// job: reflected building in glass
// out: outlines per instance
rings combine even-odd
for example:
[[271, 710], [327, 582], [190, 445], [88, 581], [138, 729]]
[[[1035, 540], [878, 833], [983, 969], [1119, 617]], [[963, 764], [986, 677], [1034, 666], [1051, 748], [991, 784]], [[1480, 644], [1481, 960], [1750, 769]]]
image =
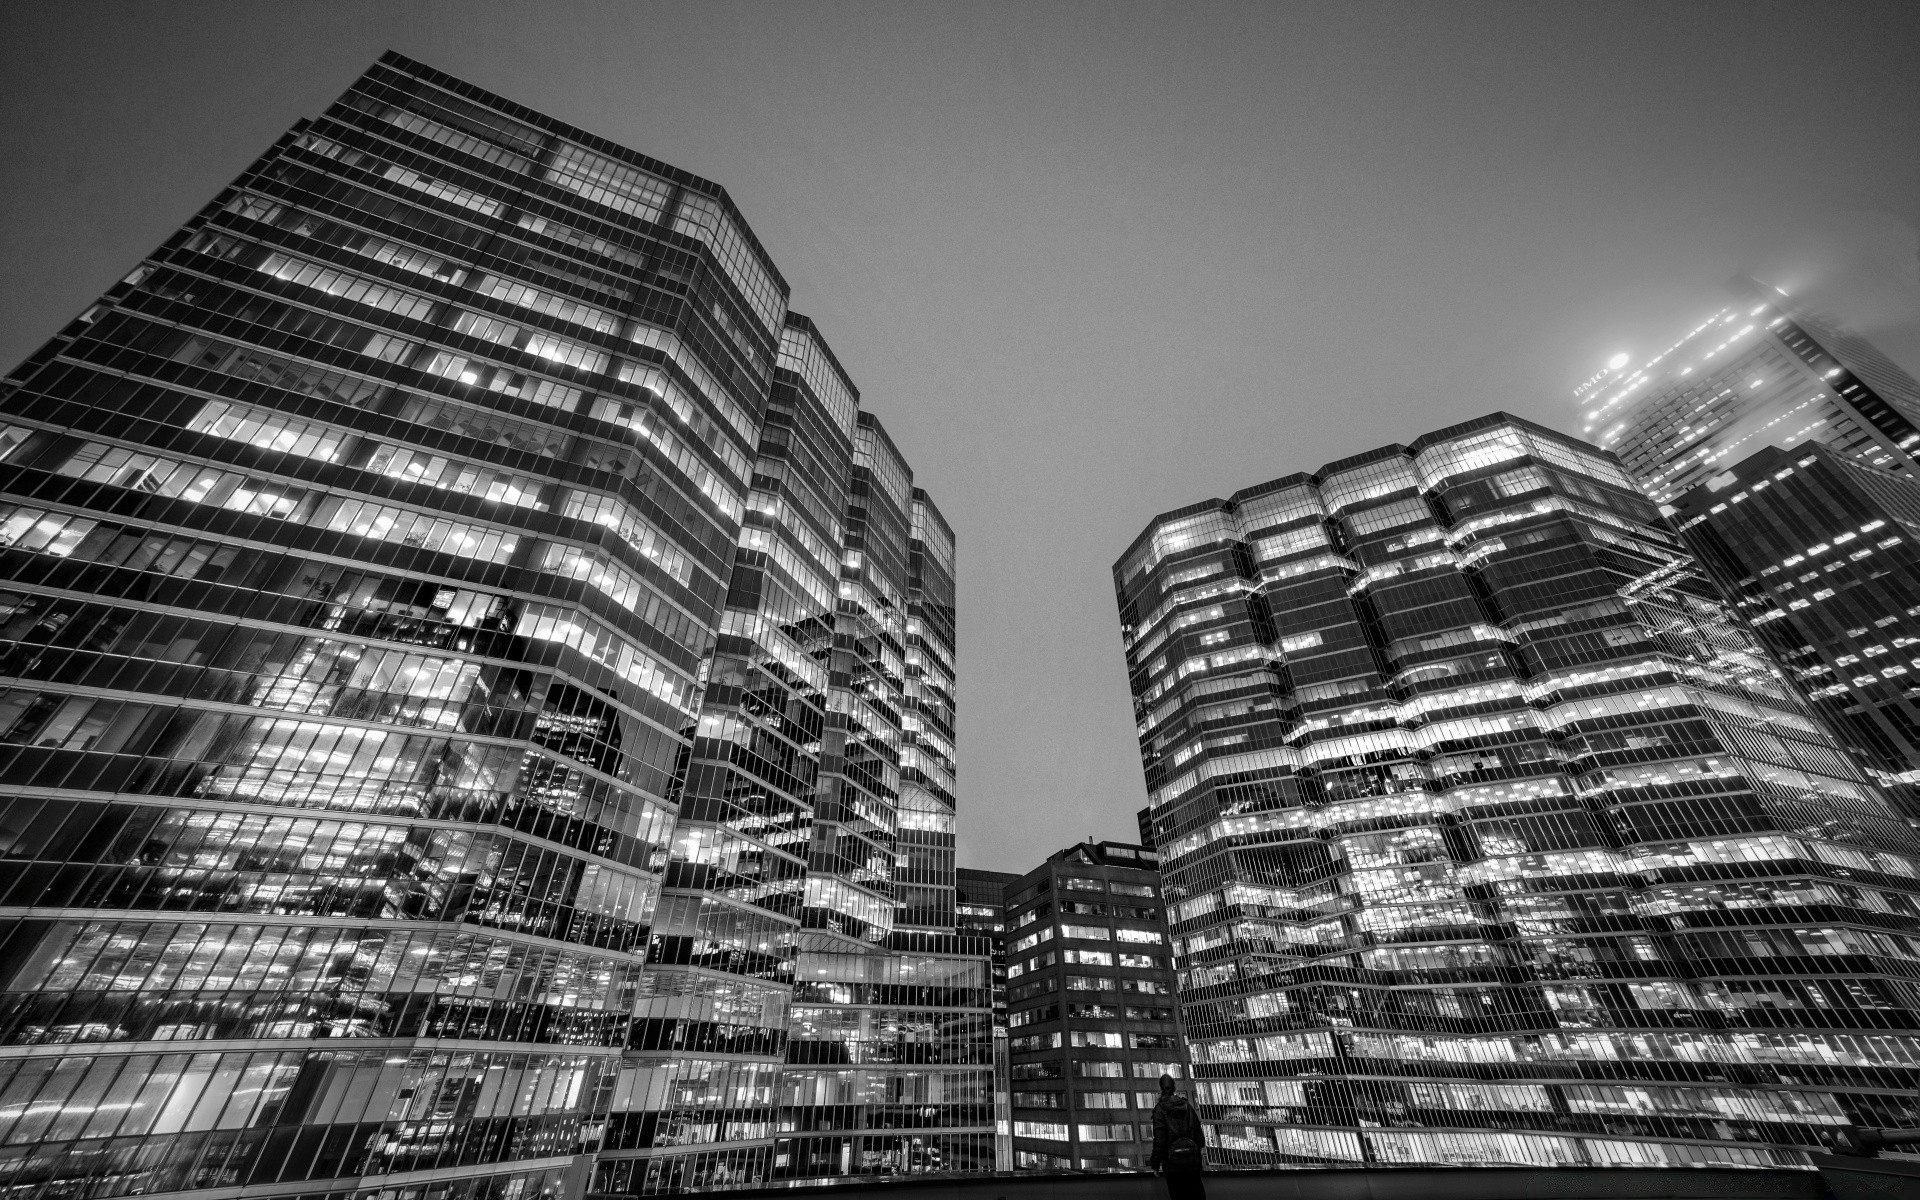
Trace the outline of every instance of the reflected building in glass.
[[[896, 1042], [962, 1067], [893, 1090], [986, 1094], [989, 1013], [984, 948], [934, 924], [900, 942], [893, 875], [916, 573], [915, 498], [899, 458], [885, 531], [860, 538], [851, 521], [874, 425], [723, 190], [714, 185], [390, 54], [321, 117], [294, 129], [154, 254], [0, 383], [0, 782], [0, 1146], [0, 1177], [14, 1197], [234, 1190], [466, 1198], [680, 1190], [791, 1174], [784, 1140], [807, 1111], [794, 1048], [821, 1026], [795, 1003], [795, 974], [819, 939], [861, 948], [864, 991], [825, 971], [833, 1002], [881, 1007]], [[846, 1169], [955, 1169], [988, 1121], [967, 1107], [919, 1121], [940, 1153], [846, 1155]], [[864, 592], [855, 550], [890, 555], [885, 584]]]
[[1705, 567], [1867, 772], [1914, 818], [1920, 819], [1920, 622], [1920, 479], [1868, 466], [1816, 443], [1791, 450], [1767, 448], [1674, 499], [1673, 521]]
[[1588, 421], [1674, 521], [1688, 544], [1860, 763], [1910, 812], [1920, 816], [1920, 696], [1907, 673], [1916, 667], [1908, 647], [1920, 646], [1920, 611], [1907, 591], [1911, 571], [1901, 555], [1902, 519], [1920, 485], [1920, 383], [1865, 340], [1775, 289], [1740, 276], [1729, 286], [1734, 302], [1640, 369], [1600, 375], [1583, 389], [1590, 405]]
[[1913, 1096], [1920, 1074], [1920, 840], [1827, 734], [1612, 455], [1502, 413], [1158, 516], [1115, 565], [1115, 583], [1194, 1071], [1218, 1164], [1461, 1163], [1798, 1165], [1852, 1123], [1920, 1125]]

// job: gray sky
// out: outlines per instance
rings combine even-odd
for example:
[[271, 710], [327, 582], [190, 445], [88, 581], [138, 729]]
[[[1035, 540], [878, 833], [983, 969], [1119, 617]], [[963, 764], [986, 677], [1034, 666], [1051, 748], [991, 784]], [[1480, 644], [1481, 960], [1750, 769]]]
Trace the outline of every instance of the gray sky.
[[316, 114], [387, 47], [724, 184], [946, 514], [961, 538], [961, 863], [1020, 872], [1081, 836], [1128, 838], [1144, 798], [1108, 568], [1155, 513], [1500, 408], [1575, 429], [1570, 390], [1617, 350], [1654, 354], [1717, 305], [1719, 283], [1743, 267], [1794, 290], [1820, 289], [1902, 364], [1920, 369], [1920, 71], [1920, 4], [1708, 4], [772, 4], [97, 4], [67, 0], [0, 11], [0, 212], [0, 366], [26, 355], [209, 198], [297, 118]]

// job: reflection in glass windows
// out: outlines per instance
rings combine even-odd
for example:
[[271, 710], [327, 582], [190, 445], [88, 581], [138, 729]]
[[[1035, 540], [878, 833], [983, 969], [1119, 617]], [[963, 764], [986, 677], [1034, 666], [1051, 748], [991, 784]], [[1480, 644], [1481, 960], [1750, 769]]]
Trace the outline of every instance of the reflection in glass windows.
[[1796, 1165], [1849, 1125], [1920, 1124], [1910, 1096], [1920, 1055], [1920, 997], [1908, 978], [1920, 956], [1920, 839], [1817, 719], [1653, 508], [1606, 454], [1528, 423], [1498, 414], [1158, 517], [1114, 568], [1155, 844], [1162, 856], [1183, 1020], [1220, 1164], [1448, 1163]]
[[[952, 896], [953, 536], [844, 378], [825, 397], [808, 391], [838, 367], [721, 189], [390, 54], [317, 119], [303, 123], [0, 385], [0, 1122], [0, 1183], [10, 1195], [111, 1197], [242, 1188], [350, 1196], [371, 1176], [392, 1200], [509, 1200], [597, 1191], [649, 1193], [812, 1174], [991, 1166], [991, 1008], [985, 940], [955, 934]], [[822, 1115], [866, 1104], [883, 1132], [845, 1138]], [[896, 881], [902, 827], [920, 841]]]

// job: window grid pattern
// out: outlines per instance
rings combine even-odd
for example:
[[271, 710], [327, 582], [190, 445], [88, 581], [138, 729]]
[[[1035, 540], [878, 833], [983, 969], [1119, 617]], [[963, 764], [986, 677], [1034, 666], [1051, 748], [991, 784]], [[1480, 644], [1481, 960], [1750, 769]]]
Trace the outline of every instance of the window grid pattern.
[[711, 249], [722, 268], [742, 293], [770, 336], [778, 338], [786, 312], [786, 300], [779, 285], [718, 201], [690, 191], [682, 194], [673, 222], [674, 231], [696, 238]]
[[[984, 1170], [996, 1163], [993, 1011], [987, 940], [956, 930], [953, 875], [953, 541], [924, 513], [899, 462], [894, 512], [855, 495], [851, 440], [821, 406], [770, 381], [745, 317], [680, 339], [643, 289], [693, 283], [687, 245], [660, 228], [680, 176], [391, 55], [334, 107], [277, 147], [1, 389], [0, 640], [10, 678], [0, 697], [0, 821], [8, 829], [0, 901], [35, 918], [0, 925], [0, 1109], [16, 1191], [115, 1197], [259, 1187], [315, 1197], [340, 1176], [398, 1178], [394, 1200], [507, 1200], [579, 1186], [574, 1159], [597, 1189], [636, 1194], [815, 1177]], [[785, 319], [781, 284], [723, 205], [683, 204], [679, 232], [703, 241], [770, 331]], [[462, 310], [453, 290], [471, 283], [491, 312]], [[616, 378], [611, 337], [635, 341]]]
[[[1154, 833], [1165, 867], [1182, 1021], [1207, 1088], [1198, 1099], [1225, 1165], [1371, 1161], [1791, 1165], [1830, 1143], [1837, 1121], [1920, 1125], [1920, 1113], [1877, 1090], [1907, 1086], [1920, 996], [1905, 980], [1920, 960], [1920, 842], [1886, 796], [1841, 749], [1646, 501], [1602, 455], [1531, 426], [1497, 417], [1417, 441], [1411, 449], [1313, 483], [1342, 519], [1314, 521], [1312, 536], [1268, 534], [1265, 514], [1214, 537], [1251, 541], [1260, 558], [1241, 561], [1207, 538], [1156, 561], [1129, 558], [1115, 568]], [[1303, 981], [1295, 967], [1339, 971], [1339, 987]], [[1706, 1061], [1762, 1086], [1702, 1079]], [[1588, 1062], [1633, 1082], [1592, 1083]], [[1814, 810], [1843, 813], [1842, 825], [1807, 822]], [[1181, 515], [1161, 525], [1183, 536], [1198, 519]]]

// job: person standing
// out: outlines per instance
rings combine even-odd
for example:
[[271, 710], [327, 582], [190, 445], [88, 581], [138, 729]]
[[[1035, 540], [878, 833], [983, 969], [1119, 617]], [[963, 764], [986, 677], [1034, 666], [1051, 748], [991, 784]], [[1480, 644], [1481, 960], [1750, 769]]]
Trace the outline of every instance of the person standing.
[[1153, 1150], [1148, 1169], [1160, 1172], [1166, 1179], [1171, 1200], [1205, 1200], [1203, 1172], [1206, 1137], [1198, 1111], [1188, 1097], [1177, 1092], [1175, 1078], [1164, 1073], [1159, 1080], [1161, 1095], [1152, 1112]]

